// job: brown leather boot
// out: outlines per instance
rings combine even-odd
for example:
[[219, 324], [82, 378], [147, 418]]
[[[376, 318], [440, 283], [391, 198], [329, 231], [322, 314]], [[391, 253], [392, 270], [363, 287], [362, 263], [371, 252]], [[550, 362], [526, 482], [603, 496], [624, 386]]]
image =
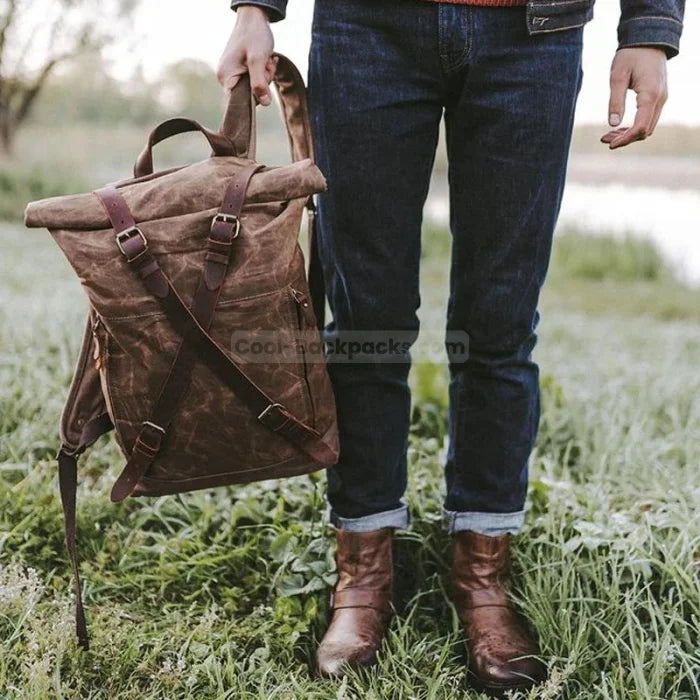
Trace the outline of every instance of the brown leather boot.
[[546, 679], [546, 667], [537, 657], [539, 649], [529, 636], [507, 598], [505, 590], [510, 567], [509, 548], [509, 535], [493, 537], [470, 531], [463, 531], [454, 535], [453, 565], [452, 570], [455, 605], [464, 628], [469, 656], [469, 667], [473, 685], [480, 690], [498, 692], [529, 687]]
[[393, 574], [392, 548], [393, 528], [384, 528], [368, 532], [352, 532], [336, 529], [338, 581], [331, 598], [332, 619], [316, 654], [316, 672], [323, 677], [341, 677], [346, 667], [368, 666], [373, 665], [391, 613]]

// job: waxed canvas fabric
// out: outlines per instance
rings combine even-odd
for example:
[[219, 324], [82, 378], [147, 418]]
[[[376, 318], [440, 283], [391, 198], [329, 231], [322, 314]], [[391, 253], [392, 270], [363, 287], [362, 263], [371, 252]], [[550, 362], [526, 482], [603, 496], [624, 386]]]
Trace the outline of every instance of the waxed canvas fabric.
[[[294, 161], [290, 165], [260, 168], [250, 179], [240, 219], [241, 226], [217, 301], [209, 334], [261, 389], [319, 435], [335, 458], [338, 452], [335, 405], [325, 363], [298, 350], [299, 331], [307, 344], [319, 338], [311, 304], [300, 305], [299, 298], [309, 298], [304, 256], [298, 242], [304, 209], [312, 195], [324, 191], [326, 183], [314, 162], [303, 84], [295, 68], [285, 59], [279, 63], [276, 78]], [[115, 232], [105, 210], [94, 192], [50, 198], [28, 204], [25, 215], [26, 226], [48, 228], [76, 273], [89, 300], [90, 312], [81, 352], [61, 424], [61, 438], [67, 450], [83, 450], [84, 427], [107, 414], [115, 429], [116, 438], [127, 459], [167, 376], [181, 340], [158, 301], [135, 276], [115, 243]], [[158, 495], [305, 473], [333, 464], [333, 458], [321, 464], [284, 437], [262, 424], [250, 409], [203, 361], [195, 362], [187, 388], [155, 460], [135, 488], [134, 495]], [[248, 88], [235, 91], [220, 131], [234, 143], [236, 155], [210, 157], [192, 165], [114, 182], [146, 239], [150, 250], [184, 302], [190, 305], [205, 263], [207, 237], [230, 178], [255, 162], [254, 109]], [[231, 338], [269, 338], [271, 333], [280, 339], [280, 352], [265, 354], [264, 358], [237, 356]]]

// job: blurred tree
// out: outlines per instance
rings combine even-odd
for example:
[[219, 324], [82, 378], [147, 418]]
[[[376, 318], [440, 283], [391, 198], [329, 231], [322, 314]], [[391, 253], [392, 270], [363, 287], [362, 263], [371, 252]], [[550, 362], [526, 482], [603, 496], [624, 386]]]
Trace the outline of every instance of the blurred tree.
[[190, 58], [186, 58], [166, 66], [161, 73], [159, 81], [159, 93], [160, 101], [167, 109], [168, 113], [176, 113], [189, 116], [207, 124], [218, 125], [223, 109], [223, 98], [221, 88], [211, 67], [203, 61]]
[[80, 123], [113, 126], [127, 124], [146, 126], [155, 124], [170, 115], [164, 112], [159, 101], [159, 85], [147, 81], [140, 69], [136, 69], [128, 80], [119, 80], [112, 75], [109, 65], [99, 53], [93, 51], [78, 57], [65, 66], [57, 69], [47, 82], [35, 104], [28, 122], [47, 127], [51, 126]]
[[58, 65], [81, 54], [100, 49], [115, 39], [140, 0], [0, 0], [0, 144], [5, 152], [10, 152], [18, 128], [25, 122], [49, 77]]

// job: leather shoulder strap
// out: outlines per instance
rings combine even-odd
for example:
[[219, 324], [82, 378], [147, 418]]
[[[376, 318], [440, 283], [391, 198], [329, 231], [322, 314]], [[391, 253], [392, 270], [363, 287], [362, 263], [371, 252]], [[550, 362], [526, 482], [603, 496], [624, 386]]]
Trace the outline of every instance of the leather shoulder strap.
[[306, 89], [303, 79], [297, 68], [291, 60], [280, 54], [275, 54], [278, 59], [275, 75], [273, 79], [280, 97], [284, 121], [288, 132], [292, 162], [308, 158], [314, 160], [313, 142], [311, 132]]

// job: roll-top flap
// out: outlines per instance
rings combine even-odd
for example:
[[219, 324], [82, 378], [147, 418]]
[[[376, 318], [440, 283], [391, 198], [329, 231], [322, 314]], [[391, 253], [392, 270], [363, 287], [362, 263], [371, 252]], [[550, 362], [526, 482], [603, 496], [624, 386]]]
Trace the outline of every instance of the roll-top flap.
[[[137, 222], [147, 221], [188, 214], [219, 207], [229, 179], [242, 167], [252, 161], [234, 157], [215, 157], [181, 168], [173, 169], [136, 179], [123, 180], [116, 184], [126, 201]], [[30, 227], [56, 229], [95, 230], [110, 227], [109, 219], [95, 194], [88, 193], [55, 197], [36, 201], [28, 204], [25, 211], [25, 226]], [[326, 190], [325, 178], [310, 158], [285, 166], [265, 168], [254, 175], [248, 188], [246, 203], [255, 203], [283, 201], [309, 196]]]

